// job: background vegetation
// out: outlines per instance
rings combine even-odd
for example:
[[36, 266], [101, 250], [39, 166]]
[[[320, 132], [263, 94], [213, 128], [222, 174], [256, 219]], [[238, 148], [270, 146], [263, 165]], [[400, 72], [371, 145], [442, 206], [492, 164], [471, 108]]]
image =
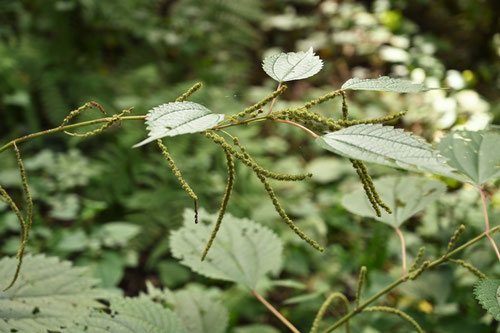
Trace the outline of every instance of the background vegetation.
[[[293, 83], [275, 107], [287, 107], [335, 89], [351, 77], [377, 77], [385, 74], [452, 89], [409, 95], [389, 93], [360, 92], [350, 95], [352, 117], [371, 118], [408, 109], [408, 113], [398, 125], [432, 141], [441, 137], [446, 130], [462, 128], [477, 130], [500, 124], [500, 3], [496, 1], [396, 0], [356, 1], [284, 0], [185, 0], [167, 1], [111, 0], [0, 1], [0, 142], [59, 125], [69, 111], [91, 100], [100, 102], [110, 114], [134, 106], [134, 114], [145, 114], [152, 106], [171, 101], [195, 82], [204, 81], [204, 88], [192, 98], [218, 113], [232, 114], [261, 99], [276, 87], [261, 69], [262, 58], [275, 52], [305, 50], [312, 46], [324, 61], [326, 67], [313, 78]], [[126, 295], [137, 295], [150, 280], [154, 285], [177, 289], [194, 283], [217, 288], [225, 306], [230, 310], [229, 330], [258, 323], [283, 329], [279, 322], [245, 290], [201, 277], [172, 259], [167, 234], [182, 225], [182, 212], [193, 203], [181, 189], [155, 146], [130, 149], [145, 136], [144, 124], [127, 122], [98, 137], [83, 140], [56, 134], [27, 142], [21, 146], [35, 202], [35, 219], [28, 252], [55, 255], [92, 268], [92, 274], [101, 279], [101, 287], [121, 289]], [[350, 214], [341, 205], [342, 196], [360, 186], [348, 162], [318, 149], [298, 129], [272, 124], [237, 129], [239, 137], [261, 164], [285, 172], [311, 171], [314, 177], [308, 182], [274, 184], [283, 204], [306, 232], [326, 245], [325, 254], [315, 253], [281, 223], [258, 180], [247, 169], [237, 168], [237, 184], [228, 211], [236, 217], [248, 217], [277, 231], [284, 243], [284, 261], [279, 281], [267, 296], [300, 330], [306, 330], [328, 291], [340, 291], [352, 296], [360, 266], [367, 265], [367, 296], [400, 274], [398, 237], [388, 227]], [[472, 297], [471, 288], [476, 279], [463, 269], [443, 266], [396, 290], [385, 301], [410, 313], [429, 332], [496, 332], [495, 324]], [[404, 227], [409, 254], [414, 256], [424, 243], [429, 254], [442, 254], [453, 231], [462, 223], [468, 226], [465, 237], [471, 238], [483, 230], [477, 191], [449, 180], [449, 193]], [[200, 205], [212, 213], [217, 212], [225, 185], [225, 157], [201, 135], [169, 139], [169, 148], [182, 172], [200, 197]], [[0, 201], [0, 256], [14, 255], [19, 245], [16, 217]], [[407, 326], [398, 319], [376, 314], [356, 316], [354, 332], [407, 332]], [[0, 154], [0, 183], [20, 199], [22, 193], [13, 152]], [[500, 267], [486, 240], [465, 253], [474, 265], [498, 276]], [[491, 203], [491, 219], [494, 225], [500, 215], [500, 194], [497, 183], [488, 187]], [[395, 172], [387, 168], [369, 165], [370, 171], [378, 176]], [[328, 115], [341, 109], [330, 105], [318, 109]], [[328, 316], [339, 316], [343, 311], [340, 306]], [[98, 116], [93, 110], [79, 119]]]

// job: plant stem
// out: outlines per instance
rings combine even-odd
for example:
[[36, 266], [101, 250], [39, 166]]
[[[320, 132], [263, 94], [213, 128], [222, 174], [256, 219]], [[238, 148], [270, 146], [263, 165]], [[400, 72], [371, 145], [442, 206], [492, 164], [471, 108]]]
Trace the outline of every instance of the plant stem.
[[297, 127], [300, 128], [305, 131], [309, 134], [313, 136], [314, 138], [318, 138], [319, 136], [309, 129], [297, 123], [291, 121], [279, 119], [273, 119], [273, 121], [289, 124]]
[[493, 238], [487, 233], [490, 231], [489, 218], [487, 210], [487, 207], [485, 195], [483, 190], [480, 186], [478, 188], [481, 198], [483, 210], [485, 222], [485, 227], [486, 237], [488, 238], [494, 249], [499, 261], [500, 261], [500, 253]]
[[[272, 113], [273, 107], [277, 98], [276, 96], [272, 101], [269, 108], [268, 112], [266, 113], [266, 117], [270, 115]], [[277, 87], [276, 90], [279, 90], [281, 87], [281, 82], [280, 82]]]
[[293, 332], [296, 333], [300, 333], [300, 331], [292, 324], [275, 308], [269, 303], [256, 291], [252, 289], [251, 291], [254, 296], [282, 322], [284, 324]]
[[402, 273], [403, 277], [405, 276], [407, 271], [406, 270], [407, 265], [406, 262], [406, 253], [405, 240], [403, 235], [399, 227], [396, 227], [395, 230], [400, 239], [402, 256]]
[[[360, 312], [370, 304], [396, 287], [401, 284], [409, 280], [408, 276], [404, 276], [396, 280], [378, 292], [358, 307], [324, 330], [322, 333], [328, 333], [341, 326], [353, 316]], [[428, 269], [432, 268], [448, 260], [447, 258], [457, 253], [474, 244], [483, 238], [488, 236], [491, 234], [500, 230], [500, 226], [498, 226], [493, 228], [487, 232], [482, 233], [466, 243], [458, 247], [454, 250], [450, 252], [446, 255], [439, 258], [430, 263], [427, 268]]]

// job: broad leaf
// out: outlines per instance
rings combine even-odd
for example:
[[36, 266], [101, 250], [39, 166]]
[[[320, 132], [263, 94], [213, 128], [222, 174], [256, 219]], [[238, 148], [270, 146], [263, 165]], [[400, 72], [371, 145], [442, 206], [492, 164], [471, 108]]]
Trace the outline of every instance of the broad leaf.
[[148, 297], [165, 305], [168, 305], [182, 321], [189, 332], [210, 333], [225, 333], [228, 322], [228, 312], [224, 306], [210, 291], [195, 287], [183, 290], [173, 292], [168, 290], [161, 290], [154, 287], [150, 284], [147, 284], [147, 295], [141, 295], [141, 297]]
[[188, 332], [181, 321], [173, 312], [154, 302], [148, 299], [142, 298], [117, 298], [110, 299], [110, 305], [109, 314], [101, 311], [95, 311], [91, 312], [83, 323], [76, 323], [74, 327], [64, 331], [70, 333], [79, 333], [83, 332], [90, 333], [117, 333], [130, 332], [153, 333], [186, 333]]
[[280, 239], [268, 228], [247, 219], [238, 219], [227, 213], [206, 260], [202, 262], [200, 258], [204, 248], [213, 228], [217, 215], [211, 215], [200, 209], [199, 214], [201, 223], [196, 225], [192, 223], [192, 210], [186, 210], [184, 214], [184, 227], [171, 233], [170, 238], [171, 249], [173, 256], [196, 272], [211, 278], [233, 281], [254, 289], [261, 278], [270, 272], [277, 273], [281, 267], [282, 244]]
[[396, 129], [391, 126], [384, 126], [380, 124], [362, 124], [352, 126], [335, 132], [329, 133], [317, 139], [316, 142], [325, 149], [346, 157], [358, 160], [380, 164], [392, 167], [400, 168], [414, 171], [429, 172], [461, 180], [464, 178], [457, 174], [454, 169], [447, 165], [445, 159], [424, 140], [410, 133], [405, 132], [401, 129]]
[[343, 206], [352, 213], [363, 216], [372, 218], [376, 220], [387, 224], [393, 227], [398, 227], [414, 215], [436, 200], [446, 192], [446, 186], [441, 182], [418, 176], [402, 176], [400, 177], [386, 177], [378, 179], [374, 181], [375, 187], [381, 198], [391, 209], [393, 213], [389, 214], [384, 210], [381, 211], [381, 218], [377, 216], [363, 190], [359, 189], [343, 197], [342, 202]]
[[436, 89], [441, 89], [439, 88], [425, 88], [423, 84], [417, 84], [410, 82], [412, 81], [391, 78], [386, 76], [383, 76], [376, 79], [366, 79], [352, 78], [347, 81], [342, 85], [341, 89], [346, 90], [361, 90], [384, 91], [404, 93], [411, 93]]
[[184, 134], [200, 132], [212, 128], [224, 119], [224, 114], [214, 114], [208, 109], [202, 105], [192, 102], [183, 101], [185, 102], [175, 102], [161, 105], [156, 107], [149, 111], [146, 117], [147, 130], [149, 131], [148, 138], [133, 146], [135, 148], [164, 137], [173, 136]]
[[474, 292], [475, 298], [488, 313], [493, 316], [494, 320], [500, 321], [500, 280], [491, 280], [481, 280], [475, 285]]
[[480, 185], [490, 180], [500, 177], [500, 151], [499, 147], [500, 141], [500, 135], [493, 132], [483, 132], [457, 131], [448, 133], [438, 144], [438, 148], [441, 154], [449, 159], [448, 164], [467, 176], [475, 185]]
[[[61, 262], [55, 257], [48, 258], [43, 255], [32, 256], [26, 254], [18, 280], [11, 289], [0, 293], [0, 332], [28, 332], [32, 333], [54, 331], [59, 331], [60, 327], [69, 325], [73, 322], [80, 320], [93, 308], [103, 306], [96, 300], [110, 296], [107, 292], [93, 288], [98, 281], [88, 276], [86, 269], [72, 267], [71, 263], [66, 261]], [[3, 258], [0, 262], [0, 280], [3, 284], [9, 282], [17, 265], [17, 258]]]
[[313, 51], [311, 47], [307, 52], [298, 52], [282, 53], [270, 56], [265, 58], [262, 65], [263, 69], [270, 77], [279, 82], [283, 82], [304, 79], [313, 76], [321, 70], [323, 62]]

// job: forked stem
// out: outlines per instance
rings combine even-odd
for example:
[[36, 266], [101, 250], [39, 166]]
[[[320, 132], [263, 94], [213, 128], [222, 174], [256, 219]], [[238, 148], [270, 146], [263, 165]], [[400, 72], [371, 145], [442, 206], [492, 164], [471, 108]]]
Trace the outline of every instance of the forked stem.
[[406, 255], [406, 251], [405, 240], [403, 235], [399, 227], [396, 227], [395, 230], [400, 240], [401, 245], [402, 263], [402, 275], [405, 276], [407, 272]]
[[269, 310], [284, 324], [294, 333], [300, 333], [300, 331], [292, 324], [275, 308], [268, 302], [256, 291], [252, 289], [251, 291], [254, 296]]
[[479, 193], [480, 193], [483, 210], [484, 217], [485, 221], [485, 228], [486, 236], [489, 240], [493, 248], [494, 249], [499, 261], [500, 261], [500, 253], [496, 244], [494, 240], [490, 234], [489, 233], [490, 229], [488, 212], [487, 211], [487, 207], [485, 195], [483, 189], [480, 187], [478, 187]]

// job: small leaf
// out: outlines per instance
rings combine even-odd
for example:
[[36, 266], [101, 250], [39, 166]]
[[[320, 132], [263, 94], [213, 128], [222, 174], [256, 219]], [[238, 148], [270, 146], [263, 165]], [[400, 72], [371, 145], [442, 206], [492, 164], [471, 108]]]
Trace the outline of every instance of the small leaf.
[[202, 209], [199, 213], [199, 220], [203, 222], [195, 226], [192, 222], [193, 211], [187, 209], [184, 214], [184, 227], [172, 232], [169, 239], [173, 256], [196, 272], [210, 278], [227, 280], [239, 283], [251, 289], [255, 288], [260, 279], [270, 272], [277, 273], [281, 267], [282, 244], [280, 239], [268, 228], [247, 219], [240, 219], [227, 214], [209, 253], [205, 261], [200, 260], [201, 255], [212, 230], [217, 216], [208, 214]]
[[474, 290], [474, 294], [476, 299], [483, 308], [488, 311], [489, 314], [492, 315], [495, 320], [500, 321], [500, 280], [491, 280], [480, 280], [475, 286]]
[[421, 138], [400, 129], [396, 129], [391, 126], [384, 126], [380, 124], [362, 124], [352, 126], [335, 132], [329, 133], [317, 139], [316, 142], [323, 148], [343, 156], [358, 160], [380, 164], [392, 167], [405, 169], [415, 171], [434, 173], [463, 181], [463, 177], [456, 173], [455, 170], [446, 164], [446, 160], [426, 142]]
[[412, 93], [416, 92], [432, 90], [442, 88], [425, 88], [423, 84], [417, 84], [410, 82], [412, 81], [391, 78], [386, 76], [383, 76], [376, 79], [366, 79], [352, 78], [347, 81], [342, 85], [341, 89], [346, 90], [361, 90], [384, 91], [404, 93]]
[[458, 131], [451, 132], [441, 139], [438, 145], [438, 149], [442, 155], [449, 159], [448, 164], [467, 176], [475, 185], [481, 185], [490, 180], [500, 177], [500, 151], [499, 147], [500, 141], [500, 135], [493, 132], [487, 132]]
[[88, 333], [101, 333], [105, 332], [112, 333], [132, 332], [151, 333], [186, 333], [188, 332], [179, 318], [170, 310], [146, 298], [117, 298], [110, 298], [110, 314], [104, 312], [96, 311], [91, 312], [83, 323], [76, 323], [75, 326], [64, 332], [73, 333], [87, 332]]
[[387, 224], [393, 227], [398, 227], [417, 213], [436, 200], [446, 192], [446, 186], [441, 182], [418, 176], [402, 176], [400, 177], [386, 177], [375, 180], [374, 184], [381, 198], [391, 209], [393, 213], [389, 214], [382, 210], [381, 218], [377, 216], [363, 190], [359, 189], [343, 197], [342, 202], [343, 206], [352, 213], [363, 216], [372, 218], [376, 220]]
[[[85, 269], [72, 267], [71, 263], [66, 261], [61, 262], [58, 258], [41, 255], [34, 256], [26, 255], [18, 280], [11, 289], [0, 293], [0, 332], [28, 332], [32, 333], [54, 331], [58, 332], [61, 326], [67, 326], [76, 321], [82, 320], [92, 308], [100, 308], [103, 306], [97, 300], [110, 296], [109, 292], [94, 288], [98, 281], [88, 276]], [[11, 278], [12, 273], [17, 267], [17, 258], [3, 258], [0, 262], [0, 281], [7, 283]]]
[[280, 83], [288, 81], [304, 79], [313, 76], [321, 70], [323, 63], [321, 59], [314, 53], [312, 47], [306, 52], [298, 52], [282, 53], [266, 57], [263, 62], [262, 66], [265, 72], [272, 78]]
[[196, 103], [184, 101], [185, 102], [174, 102], [161, 105], [156, 107], [149, 111], [146, 117], [147, 128], [149, 131], [148, 138], [133, 146], [135, 148], [164, 137], [199, 132], [212, 128], [224, 119], [224, 114], [214, 114], [208, 109], [202, 105]]

